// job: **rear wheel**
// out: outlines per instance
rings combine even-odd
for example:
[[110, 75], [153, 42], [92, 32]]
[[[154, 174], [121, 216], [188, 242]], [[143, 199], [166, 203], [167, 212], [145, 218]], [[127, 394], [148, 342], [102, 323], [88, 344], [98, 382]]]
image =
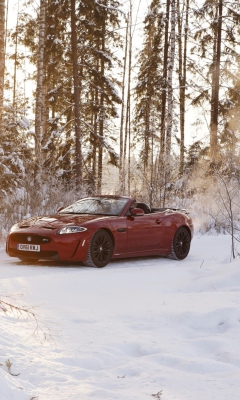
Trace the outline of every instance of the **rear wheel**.
[[86, 261], [84, 262], [86, 266], [91, 266], [100, 268], [106, 266], [112, 258], [113, 248], [112, 238], [108, 232], [102, 229], [101, 229], [95, 233], [92, 238], [89, 245], [87, 257]]
[[189, 252], [190, 248], [191, 240], [191, 236], [189, 232], [186, 228], [182, 227], [177, 230], [174, 236], [171, 248], [171, 252], [169, 256], [171, 259], [180, 260], [186, 258]]

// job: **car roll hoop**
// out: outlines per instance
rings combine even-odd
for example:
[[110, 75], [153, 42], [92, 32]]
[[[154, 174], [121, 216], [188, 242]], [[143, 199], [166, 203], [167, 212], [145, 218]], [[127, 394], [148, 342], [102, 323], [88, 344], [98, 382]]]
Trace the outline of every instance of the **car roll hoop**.
[[145, 214], [147, 214], [151, 213], [151, 210], [149, 206], [145, 203], [139, 202], [140, 203], [136, 203], [135, 206], [137, 208], [139, 208], [143, 210]]

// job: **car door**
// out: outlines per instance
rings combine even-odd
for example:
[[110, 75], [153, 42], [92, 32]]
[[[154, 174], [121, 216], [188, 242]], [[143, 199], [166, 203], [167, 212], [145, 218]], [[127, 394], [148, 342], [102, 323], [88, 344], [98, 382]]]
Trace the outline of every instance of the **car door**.
[[121, 216], [119, 217], [112, 217], [110, 221], [111, 230], [114, 235], [115, 241], [114, 252], [114, 256], [119, 256], [127, 253], [127, 224], [126, 217]]
[[146, 214], [139, 216], [127, 216], [127, 249], [128, 253], [132, 253], [150, 251], [154, 249], [158, 249], [160, 244], [163, 233], [162, 219], [161, 216], [154, 214]]

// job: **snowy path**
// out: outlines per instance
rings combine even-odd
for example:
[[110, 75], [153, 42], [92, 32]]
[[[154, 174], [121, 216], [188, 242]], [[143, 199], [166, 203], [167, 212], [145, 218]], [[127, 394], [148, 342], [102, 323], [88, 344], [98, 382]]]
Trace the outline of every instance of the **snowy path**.
[[[43, 262], [35, 266], [26, 266], [17, 260], [8, 258], [4, 251], [0, 251], [0, 296], [9, 295], [8, 300], [18, 305], [39, 306], [36, 310], [40, 319], [52, 329], [52, 340], [42, 345], [31, 336], [33, 325], [25, 321], [1, 314], [0, 351], [0, 400], [29, 400], [34, 397], [39, 400], [83, 400], [93, 398], [97, 400], [141, 400], [157, 398], [164, 400], [238, 400], [240, 391], [240, 260], [230, 263], [230, 239], [225, 236], [210, 236], [194, 237], [191, 251], [187, 259], [181, 262], [156, 257], [133, 260], [124, 260], [113, 262], [103, 269], [61, 265]], [[21, 374], [15, 378], [8, 374], [5, 363], [8, 358], [13, 363], [12, 372]]]

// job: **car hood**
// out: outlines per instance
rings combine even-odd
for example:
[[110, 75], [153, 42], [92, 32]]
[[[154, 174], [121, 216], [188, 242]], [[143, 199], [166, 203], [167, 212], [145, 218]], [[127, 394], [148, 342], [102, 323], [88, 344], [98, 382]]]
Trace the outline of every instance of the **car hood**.
[[97, 219], [103, 218], [103, 216], [97, 215], [92, 215], [86, 214], [88, 215], [66, 214], [55, 214], [55, 215], [35, 217], [29, 218], [18, 223], [17, 226], [19, 228], [33, 228], [31, 227], [50, 229], [55, 230], [53, 229], [58, 229], [66, 225], [70, 224], [74, 224], [78, 225]]

